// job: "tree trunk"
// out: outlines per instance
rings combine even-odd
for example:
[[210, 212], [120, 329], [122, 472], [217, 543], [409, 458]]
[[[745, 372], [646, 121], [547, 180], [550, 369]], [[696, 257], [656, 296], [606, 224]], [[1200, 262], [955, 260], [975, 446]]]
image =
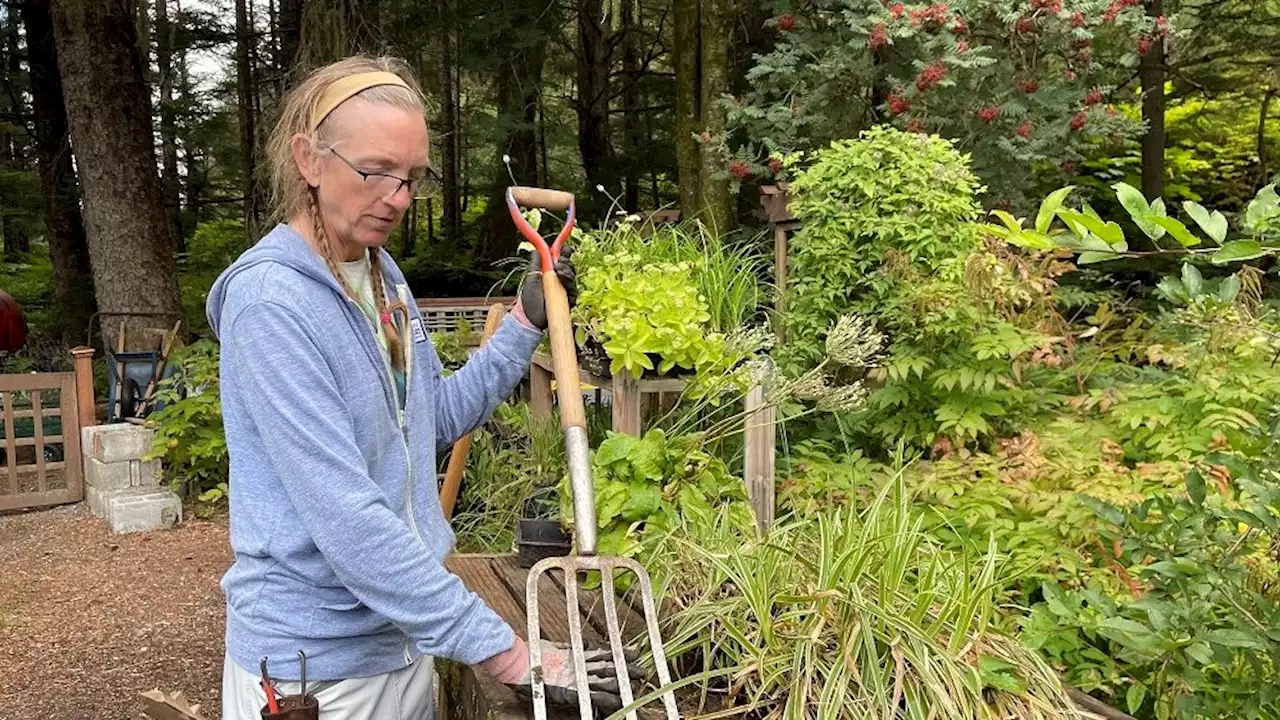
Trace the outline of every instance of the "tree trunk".
[[169, 22], [167, 0], [156, 0], [156, 48], [159, 90], [160, 94], [160, 130], [162, 154], [162, 189], [169, 218], [174, 231], [178, 252], [185, 252], [185, 237], [181, 226], [180, 183], [178, 172], [176, 125], [173, 92], [172, 56], [174, 52], [174, 35]]
[[[1163, 195], [1165, 179], [1165, 109], [1166, 103], [1164, 87], [1165, 77], [1164, 67], [1165, 57], [1165, 45], [1162, 39], [1156, 38], [1140, 60], [1140, 78], [1142, 94], [1142, 117], [1147, 127], [1141, 146], [1142, 164], [1141, 182], [1143, 193], [1149, 202]], [[1147, 0], [1147, 14], [1153, 17], [1163, 15], [1163, 0]]]
[[130, 0], [55, 0], [53, 4], [53, 34], [77, 164], [84, 192], [85, 221], [98, 307], [103, 316], [104, 341], [113, 348], [119, 320], [124, 316], [131, 339], [155, 340], [140, 331], [145, 327], [169, 327], [181, 316], [174, 239], [164, 210], [141, 63], [135, 49], [139, 46]]
[[580, 206], [585, 217], [596, 217], [603, 208], [608, 208], [608, 199], [597, 190], [602, 185], [610, 195], [618, 193], [618, 178], [610, 135], [609, 100], [609, 83], [611, 67], [611, 47], [605, 23], [603, 0], [578, 0], [578, 18], [577, 99], [575, 108], [578, 121], [578, 143], [587, 182], [587, 191]]
[[[0, 155], [10, 170], [21, 172], [26, 168], [26, 159], [22, 139], [25, 134], [26, 114], [18, 81], [22, 71], [18, 24], [15, 15], [14, 2], [8, 4], [5, 28], [5, 47], [8, 60], [4, 67], [3, 106], [7, 109], [12, 130], [0, 133]], [[8, 262], [21, 261], [30, 249], [30, 236], [18, 215], [6, 213], [0, 216], [0, 233], [3, 237], [4, 258]]]
[[675, 75], [675, 146], [680, 194], [681, 217], [687, 219], [696, 216], [701, 205], [700, 178], [701, 157], [697, 137], [700, 131], [699, 85], [700, 47], [700, 16], [698, 0], [671, 0], [674, 25], [674, 41], [673, 60]]
[[459, 173], [457, 112], [458, 99], [455, 89], [456, 60], [453, 41], [453, 17], [451, 3], [447, 0], [440, 0], [436, 5], [438, 22], [436, 36], [440, 45], [439, 91], [440, 95], [439, 144], [441, 149], [442, 195], [442, 234], [446, 243], [455, 244], [460, 236], [461, 222], [459, 199]]
[[34, 116], [34, 138], [41, 185], [41, 193], [55, 287], [55, 310], [53, 317], [60, 323], [62, 340], [68, 344], [82, 342], [96, 307], [90, 259], [79, 203], [79, 195], [69, 140], [66, 114], [53, 39], [49, 0], [28, 0], [19, 6], [28, 41], [28, 64]]
[[304, 0], [280, 0], [278, 14], [279, 54], [276, 60], [277, 71], [284, 85], [288, 85], [294, 67], [298, 59], [298, 53], [301, 40], [302, 22]]
[[150, 59], [152, 32], [149, 10], [149, 2], [145, 0], [136, 0], [133, 10], [136, 14], [137, 42], [138, 53], [141, 65], [144, 84], [150, 83]]
[[701, 146], [699, 189], [705, 206], [704, 219], [718, 234], [726, 232], [732, 227], [733, 201], [730, 192], [727, 164], [723, 156], [716, 148], [722, 145], [727, 131], [727, 113], [720, 100], [730, 89], [729, 65], [734, 7], [733, 0], [707, 0], [703, 5], [703, 21], [701, 37], [701, 63], [700, 106], [703, 128], [714, 140]]
[[640, 176], [642, 167], [641, 152], [643, 130], [640, 110], [641, 102], [639, 89], [640, 71], [639, 37], [637, 18], [636, 0], [623, 0], [623, 78], [624, 86], [622, 95], [623, 113], [623, 152], [626, 166], [624, 193], [624, 202], [627, 212], [639, 211]]
[[256, 236], [257, 214], [257, 196], [255, 178], [255, 125], [250, 47], [252, 32], [248, 16], [247, 0], [235, 0], [236, 38], [237, 85], [242, 182], [244, 205], [243, 217], [248, 240]]
[[510, 56], [499, 70], [497, 82], [498, 124], [497, 156], [480, 238], [475, 251], [476, 259], [481, 266], [501, 260], [515, 253], [518, 243], [505, 202], [505, 189], [510, 183], [507, 166], [501, 161], [504, 154], [510, 156], [512, 169], [518, 182], [526, 184], [537, 179], [537, 162], [536, 110], [538, 89], [534, 80], [543, 61], [545, 42], [543, 38]]

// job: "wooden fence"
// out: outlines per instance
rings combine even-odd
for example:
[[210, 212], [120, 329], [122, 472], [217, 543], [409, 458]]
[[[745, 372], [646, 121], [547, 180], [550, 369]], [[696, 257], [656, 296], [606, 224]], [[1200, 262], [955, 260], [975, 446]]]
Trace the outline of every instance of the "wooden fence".
[[89, 348], [78, 348], [72, 352], [76, 358], [74, 372], [16, 374], [0, 375], [0, 401], [3, 411], [3, 444], [0, 448], [0, 511], [78, 502], [83, 499], [83, 459], [80, 445], [81, 427], [94, 422], [93, 388], [91, 359], [94, 351]]

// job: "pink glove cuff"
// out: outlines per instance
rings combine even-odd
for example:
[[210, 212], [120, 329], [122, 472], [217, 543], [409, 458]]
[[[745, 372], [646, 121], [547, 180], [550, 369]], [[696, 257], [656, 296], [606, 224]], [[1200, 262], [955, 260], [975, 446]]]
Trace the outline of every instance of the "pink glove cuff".
[[480, 666], [504, 684], [515, 684], [522, 680], [529, 668], [529, 647], [523, 639], [516, 635], [514, 644], [512, 648], [482, 662]]

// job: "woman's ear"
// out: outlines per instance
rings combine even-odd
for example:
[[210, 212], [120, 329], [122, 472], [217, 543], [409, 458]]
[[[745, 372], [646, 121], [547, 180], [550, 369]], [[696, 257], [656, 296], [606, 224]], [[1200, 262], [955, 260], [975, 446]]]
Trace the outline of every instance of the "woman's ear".
[[319, 174], [315, 156], [312, 150], [312, 142], [310, 138], [300, 133], [294, 135], [291, 141], [291, 149], [294, 160], [301, 175], [310, 187], [319, 187]]

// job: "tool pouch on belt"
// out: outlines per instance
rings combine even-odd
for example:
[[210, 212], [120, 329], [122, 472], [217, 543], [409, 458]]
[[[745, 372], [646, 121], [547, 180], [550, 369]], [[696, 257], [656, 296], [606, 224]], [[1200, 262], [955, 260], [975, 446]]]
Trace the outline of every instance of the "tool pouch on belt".
[[319, 704], [317, 698], [313, 695], [308, 694], [307, 696], [297, 695], [290, 695], [282, 697], [278, 702], [278, 711], [273, 713], [269, 711], [268, 706], [264, 705], [260, 711], [261, 719], [266, 720], [319, 720]]

